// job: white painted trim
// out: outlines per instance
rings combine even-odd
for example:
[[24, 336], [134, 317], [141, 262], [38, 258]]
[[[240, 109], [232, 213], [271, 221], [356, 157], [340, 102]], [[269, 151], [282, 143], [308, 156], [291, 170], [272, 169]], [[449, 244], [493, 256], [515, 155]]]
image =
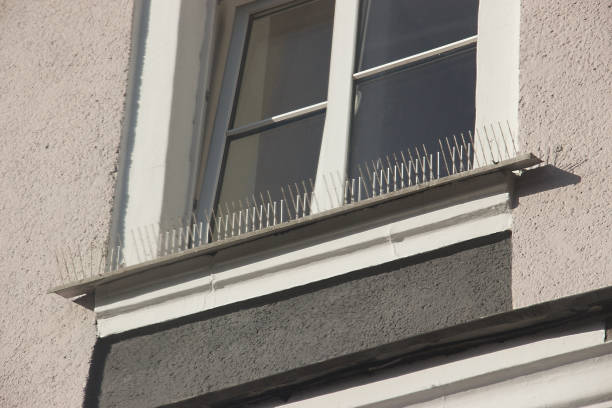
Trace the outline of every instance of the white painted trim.
[[[476, 93], [475, 144], [484, 146], [493, 145], [519, 147], [518, 134], [519, 74], [520, 2], [515, 0], [479, 0]], [[498, 155], [490, 152], [490, 149], [477, 147], [474, 150], [477, 157], [476, 161], [480, 163], [490, 163], [499, 159]], [[504, 129], [510, 128], [510, 132], [506, 131], [502, 134], [498, 127], [498, 120]], [[486, 125], [487, 133], [482, 131]], [[509, 139], [511, 133], [514, 140]]]
[[216, 2], [212, 0], [197, 2], [185, 0], [169, 2], [164, 0], [153, 0], [145, 2], [139, 1], [135, 4], [134, 29], [124, 132], [122, 141], [120, 170], [110, 239], [116, 246], [120, 240], [127, 265], [138, 264], [140, 260], [129, 232], [139, 227], [159, 224], [167, 216], [177, 217], [190, 211], [200, 146], [200, 130], [203, 125], [201, 115], [205, 102], [203, 94], [208, 83], [210, 58], [212, 54], [212, 26]]
[[122, 201], [124, 206], [122, 231], [118, 231], [122, 238], [125, 258], [128, 265], [138, 263], [138, 258], [126, 237], [133, 228], [158, 222], [161, 216], [169, 132], [172, 106], [172, 93], [177, 48], [178, 28], [181, 2], [150, 1], [142, 12], [139, 47], [134, 52], [139, 68], [133, 80], [135, 82], [130, 120], [132, 124], [127, 137], [131, 142], [126, 163], [127, 183]]
[[99, 336], [104, 336], [253, 298], [359, 270], [368, 267], [426, 252], [478, 237], [510, 229], [512, 217], [508, 206], [509, 194], [495, 192], [486, 197], [448, 206], [416, 215], [409, 208], [404, 218], [397, 216], [387, 223], [372, 225], [365, 223], [357, 229], [342, 231], [283, 248], [229, 261], [220, 262], [210, 257], [209, 262], [201, 265], [195, 275], [172, 278], [132, 291], [133, 295], [121, 294], [121, 281], [100, 286], [96, 291], [96, 309]]
[[323, 386], [317, 391], [294, 395], [288, 403], [262, 403], [258, 408], [270, 407], [297, 408], [332, 407], [388, 408], [395, 407], [444, 408], [467, 407], [576, 407], [586, 403], [612, 399], [612, 386], [610, 371], [612, 360], [612, 343], [603, 344], [604, 331], [602, 322], [597, 322], [574, 332], [541, 334], [508, 341], [502, 348], [499, 344], [489, 344], [450, 356], [442, 356], [415, 364], [394, 369], [394, 372], [379, 373], [366, 378], [353, 379], [330, 387]]
[[353, 83], [352, 76], [354, 68], [355, 54], [359, 9], [359, 2], [354, 0], [336, 0], [334, 19], [328, 88], [328, 102], [316, 177], [314, 194], [317, 198], [312, 212], [321, 212], [335, 207], [337, 202], [342, 202], [341, 198], [335, 200], [328, 196], [326, 183], [324, 176], [339, 177], [342, 181], [345, 177], [348, 157], [352, 108]]

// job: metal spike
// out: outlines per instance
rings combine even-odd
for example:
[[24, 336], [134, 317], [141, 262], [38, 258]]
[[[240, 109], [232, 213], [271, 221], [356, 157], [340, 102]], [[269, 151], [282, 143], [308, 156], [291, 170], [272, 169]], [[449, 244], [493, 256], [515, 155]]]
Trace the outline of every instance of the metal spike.
[[118, 238], [117, 241], [118, 245], [117, 246], [117, 256], [116, 254], [117, 262], [117, 270], [123, 265], [125, 264], [125, 260], [124, 256], [125, 256], [124, 246], [123, 246], [120, 238]]
[[[480, 143], [479, 143], [483, 157], [483, 167], [485, 164], [486, 166], [488, 162], [487, 159], [487, 155], [485, 151], [485, 146], [480, 133], [478, 129], [476, 127], [475, 129], [475, 134], [478, 140], [480, 140]], [[490, 148], [490, 143], [489, 145], [489, 150]]]
[[[407, 149], [407, 152], [409, 156], [409, 159], [413, 169], [414, 169], [415, 180], [415, 184], [419, 184], [418, 169], [417, 164], [416, 166], [415, 161], [412, 156], [411, 151], [410, 149]], [[410, 177], [410, 181], [411, 183], [411, 179]], [[410, 182], [409, 186], [411, 184]]]
[[476, 150], [476, 146], [474, 140], [474, 138], [470, 130], [468, 130], [468, 135], [470, 139], [472, 147], [473, 145], [474, 147], [474, 160], [476, 161], [476, 165], [479, 167], [482, 167], [480, 166], [480, 162], [478, 159], [478, 155]]
[[511, 155], [508, 148], [508, 144], [506, 142], [506, 138], [503, 132], [503, 130], [500, 122], [498, 121], [499, 130], [501, 135], [503, 144], [507, 155], [507, 159], [511, 159]]
[[516, 145], [509, 121], [506, 121], [507, 125], [510, 135], [511, 142], [514, 149], [514, 154], [517, 155], [518, 153], [518, 149]]
[[361, 186], [363, 183], [363, 190], [364, 190], [366, 194], [366, 198], [370, 198], [367, 188], [364, 175], [360, 165], [357, 165], [360, 176], [359, 178], [358, 189], [358, 201], [361, 201]]
[[256, 231], [257, 227], [256, 229], [257, 208], [255, 204], [252, 208], [251, 222], [252, 226], [252, 231]]
[[272, 208], [273, 220], [272, 225], [275, 226], [277, 222], [277, 215], [276, 217], [277, 209], [277, 202], [275, 201], [274, 200]]
[[136, 252], [138, 263], [142, 263], [138, 249], [137, 241], [134, 232], [133, 228], [131, 231], [130, 229], [130, 234], [131, 234], [134, 247], [134, 252]]
[[309, 192], [306, 185], [305, 180], [302, 180], [301, 183], [303, 188], [304, 196], [307, 197], [308, 201], [309, 214], [310, 213], [312, 213], [312, 193]]
[[165, 238], [164, 241], [164, 255], [168, 255], [171, 253], [170, 242], [170, 232], [169, 230], [164, 233]]
[[[63, 249], [62, 248], [58, 248], [58, 250], [64, 262], [66, 270], [67, 276], [68, 274], [69, 279], [73, 279], [78, 280], [74, 271], [71, 273], [68, 261]], [[70, 275], [73, 275], [73, 278], [70, 278]]]
[[471, 154], [471, 144], [468, 143], [468, 144], [467, 152], [468, 170], [472, 170], [470, 169], [473, 168], [473, 163], [470, 162]]
[[[491, 129], [493, 136], [493, 140], [496, 146], [499, 156], [499, 161], [501, 162], [503, 159], [503, 157], [498, 139], [495, 133], [494, 128], [492, 124], [490, 124]], [[486, 133], [486, 126], [484, 126], [485, 131]]]
[[387, 167], [386, 176], [386, 180], [385, 178], [386, 184], [386, 193], [389, 193], [390, 191], [390, 167]]
[[338, 180], [334, 179], [333, 185], [336, 199], [336, 205], [339, 206], [343, 205], [342, 194], [339, 190], [342, 187], [343, 183], [343, 178], [337, 170], [336, 171], [332, 173], [332, 178], [338, 178], [336, 179]]
[[79, 257], [81, 264], [81, 278], [84, 279], [86, 278], [84, 262], [83, 263], [82, 251], [80, 246], [78, 246], [77, 253]]
[[[101, 247], [100, 248], [100, 259], [98, 264], [97, 275], [101, 275], [102, 262], [104, 258], [106, 258], [105, 254], [105, 250]], [[114, 247], [111, 248], [114, 250]]]
[[[421, 167], [421, 181], [423, 182], [427, 181], [425, 179], [425, 169], [424, 167], [425, 161], [421, 159], [421, 156], [418, 150], [418, 147], [415, 146], [414, 148], [417, 162], [419, 167]], [[415, 169], [415, 173], [418, 174], [418, 169]]]
[[327, 176], [328, 175], [324, 174], [322, 176], [326, 191], [328, 195], [329, 201], [333, 206], [333, 198], [329, 184], [328, 179], [327, 181]]
[[229, 213], [225, 214], [224, 222], [223, 239], [227, 239], [228, 238], [229, 220]]
[[289, 183], [288, 187], [293, 197], [295, 197], [294, 208], [295, 212], [295, 218], [296, 220], [299, 216], [300, 204], [300, 192], [298, 188], [297, 189], [297, 184], [295, 184], [296, 189], [295, 192], [295, 196], [293, 194], [292, 186]]
[[409, 162], [409, 165], [407, 173], [408, 181], [408, 186], [412, 186], [412, 162]]
[[289, 215], [289, 219], [291, 219], [291, 213], [289, 210], [289, 205], [287, 199], [287, 194], [286, 196], [285, 191], [281, 186], [281, 194], [283, 197], [283, 201], [287, 209], [287, 214]]
[[[492, 149], [490, 141], [487, 134], [486, 133], [486, 128], [485, 131], [485, 138], [487, 142], [488, 148], [489, 146], [489, 151], [491, 158], [491, 163], [495, 163], [495, 161], [493, 153], [493, 149]], [[481, 140], [482, 138], [478, 129], [475, 130], [478, 135]]]
[[343, 205], [345, 205], [349, 203], [350, 192], [349, 187], [349, 181], [347, 178], [344, 182], [343, 201]]
[[60, 274], [60, 279], [62, 283], [65, 283], [69, 281], [69, 279], [66, 279], [63, 272], [63, 269], [59, 260], [58, 254], [58, 250], [56, 249], [54, 250], [54, 254], [56, 261], [56, 265], [58, 270], [59, 276]]
[[465, 138], [462, 132], [460, 133], [461, 141], [461, 146], [463, 146], [465, 152], [467, 152], [466, 160], [467, 166], [467, 170], [470, 170], [470, 155], [468, 151], [468, 148], [466, 143]]
[[[290, 185], [287, 185], [290, 194], [291, 202], [292, 203], [294, 209], [297, 208], [297, 207], [294, 195]], [[291, 212], [289, 207], [287, 207], [289, 212], [288, 214], [291, 219]], [[287, 200], [283, 191], [283, 197], [285, 198], [286, 202]], [[281, 189], [282, 191], [282, 186]]]
[[145, 232], [147, 233], [147, 237], [148, 241], [150, 239], [151, 245], [150, 243], [151, 249], [151, 254], [152, 258], [153, 258], [157, 257], [158, 253], [157, 243], [156, 242], [155, 238], [156, 234], [155, 233], [155, 229], [153, 224], [150, 224], [149, 227], [151, 233], [151, 237], [149, 238], [149, 234], [145, 226]]
[[440, 147], [440, 152], [442, 153], [442, 157], [443, 157], [445, 167], [447, 172], [447, 173], [445, 174], [450, 175], [450, 171], [447, 160], [442, 143], [441, 139], [438, 139], [438, 140]]

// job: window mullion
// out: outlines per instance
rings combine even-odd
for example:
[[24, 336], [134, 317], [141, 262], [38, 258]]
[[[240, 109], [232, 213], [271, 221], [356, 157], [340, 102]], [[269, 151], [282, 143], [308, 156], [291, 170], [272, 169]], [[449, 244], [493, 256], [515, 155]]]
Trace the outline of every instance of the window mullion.
[[358, 19], [359, 2], [355, 0], [336, 0], [334, 19], [326, 117], [319, 158], [315, 186], [315, 198], [313, 212], [324, 211], [341, 205], [343, 200], [342, 193], [343, 189], [342, 184], [346, 176], [346, 172], [349, 147], [350, 125], [352, 110], [353, 76]]

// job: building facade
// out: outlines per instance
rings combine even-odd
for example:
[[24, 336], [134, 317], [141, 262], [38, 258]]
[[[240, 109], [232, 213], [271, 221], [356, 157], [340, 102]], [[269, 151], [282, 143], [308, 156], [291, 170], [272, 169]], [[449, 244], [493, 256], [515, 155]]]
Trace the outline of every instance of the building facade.
[[26, 2], [10, 0], [0, 3], [2, 141], [1, 273], [3, 308], [0, 336], [0, 406], [168, 407], [268, 406], [313, 407], [563, 406], [601, 408], [612, 405], [612, 269], [612, 184], [609, 179], [612, 150], [612, 9], [608, 1], [562, 2], [526, 0], [428, 1], [137, 0], [84, 3], [64, 1]]

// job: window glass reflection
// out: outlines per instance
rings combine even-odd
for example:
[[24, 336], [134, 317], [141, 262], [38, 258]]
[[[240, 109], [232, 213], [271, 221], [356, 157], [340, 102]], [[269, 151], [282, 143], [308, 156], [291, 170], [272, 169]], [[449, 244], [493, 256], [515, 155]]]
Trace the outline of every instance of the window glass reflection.
[[453, 42], [477, 34], [478, 0], [364, 0], [361, 5], [360, 32], [360, 42], [357, 66], [357, 72]]
[[474, 127], [475, 113], [476, 50], [472, 48], [440, 59], [359, 83], [356, 87], [355, 110], [352, 129], [349, 174], [353, 177], [359, 176], [358, 165], [364, 162], [383, 158], [388, 154], [417, 146], [421, 152], [423, 143], [430, 153], [439, 150], [437, 140]]
[[273, 200], [280, 200], [282, 196], [280, 189], [282, 185], [286, 189], [287, 184], [298, 182], [310, 178], [314, 181], [317, 167], [325, 114], [320, 113], [315, 115], [265, 131], [235, 139], [229, 142], [223, 173], [218, 203], [225, 213], [225, 202], [230, 206], [233, 201], [237, 207], [239, 200], [245, 203], [245, 198], [255, 194], [258, 199], [261, 192], [266, 199], [268, 190]]
[[273, 116], [326, 100], [331, 48], [334, 2], [329, 0], [317, 0], [254, 18], [251, 23], [248, 36], [246, 56], [238, 89], [236, 110], [232, 128], [238, 127]]

